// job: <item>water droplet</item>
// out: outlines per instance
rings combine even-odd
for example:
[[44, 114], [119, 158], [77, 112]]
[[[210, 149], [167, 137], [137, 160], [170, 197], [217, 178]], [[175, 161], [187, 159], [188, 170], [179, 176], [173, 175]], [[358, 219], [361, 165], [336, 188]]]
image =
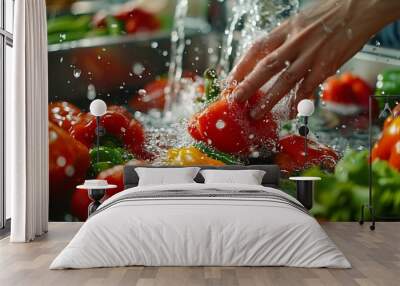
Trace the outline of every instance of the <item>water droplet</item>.
[[59, 62], [62, 63], [64, 59], [65, 58], [61, 57], [60, 58]]
[[153, 41], [152, 43], [151, 41], [151, 48], [156, 49], [158, 46], [158, 42]]
[[254, 134], [250, 134], [248, 137], [250, 140], [255, 138], [255, 135]]
[[97, 57], [98, 60], [101, 60], [102, 57], [99, 55]]
[[261, 154], [257, 151], [253, 151], [251, 154], [251, 157], [256, 158], [258, 158], [260, 155]]
[[90, 100], [94, 100], [96, 97], [96, 93], [95, 86], [93, 84], [89, 84], [88, 87], [87, 94], [87, 98]]
[[164, 50], [162, 54], [164, 56], [168, 56], [168, 51], [166, 50]]
[[285, 66], [288, 67], [290, 66], [290, 61], [285, 61]]
[[62, 156], [59, 156], [57, 159], [56, 164], [60, 167], [64, 167], [66, 164], [66, 158]]
[[49, 134], [49, 142], [51, 143], [55, 141], [56, 139], [57, 141], [58, 136], [56, 132], [54, 131], [50, 131]]
[[135, 75], [140, 75], [145, 71], [145, 67], [140, 63], [138, 62], [134, 64], [133, 63], [132, 70]]
[[79, 78], [81, 75], [81, 70], [77, 68], [76, 67], [73, 71], [73, 75], [75, 78]]
[[72, 177], [73, 176], [75, 172], [75, 168], [72, 166], [70, 165], [65, 168], [65, 173], [68, 177]]
[[139, 89], [138, 94], [142, 96], [145, 96], [147, 93], [148, 92], [144, 89]]
[[171, 34], [171, 40], [172, 42], [176, 42], [180, 39], [179, 38], [177, 31], [173, 31]]
[[219, 119], [220, 120], [217, 120], [216, 124], [216, 128], [219, 129], [223, 129], [226, 125], [226, 124], [223, 120]]

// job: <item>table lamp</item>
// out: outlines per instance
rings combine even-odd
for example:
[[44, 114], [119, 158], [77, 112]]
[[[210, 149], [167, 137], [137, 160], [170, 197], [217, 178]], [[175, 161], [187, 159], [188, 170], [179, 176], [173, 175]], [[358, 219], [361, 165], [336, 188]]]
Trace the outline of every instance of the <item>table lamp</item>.
[[308, 99], [304, 99], [299, 102], [297, 108], [298, 112], [298, 116], [303, 118], [303, 125], [301, 125], [298, 131], [301, 136], [304, 136], [305, 140], [304, 147], [304, 156], [307, 156], [307, 136], [309, 132], [308, 123], [308, 117], [309, 117], [313, 114], [315, 109], [313, 101]]
[[90, 113], [94, 116], [96, 117], [96, 138], [97, 158], [97, 163], [99, 163], [99, 152], [100, 138], [103, 134], [100, 122], [101, 116], [103, 116], [107, 111], [107, 107], [106, 103], [102, 100], [98, 99], [91, 101], [90, 108]]

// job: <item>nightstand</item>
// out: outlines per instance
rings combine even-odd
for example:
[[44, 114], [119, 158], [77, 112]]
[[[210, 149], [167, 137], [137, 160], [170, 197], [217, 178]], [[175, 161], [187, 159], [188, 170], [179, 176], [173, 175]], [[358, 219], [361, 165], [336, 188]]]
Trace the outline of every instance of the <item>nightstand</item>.
[[107, 189], [115, 188], [118, 186], [108, 184], [106, 180], [85, 180], [84, 184], [82, 185], [77, 186], [78, 189], [85, 189], [88, 191], [88, 195], [89, 197], [92, 201], [90, 205], [88, 207], [88, 217], [95, 212], [100, 205], [101, 205], [101, 201], [104, 197]]
[[289, 179], [293, 181], [296, 181], [297, 187], [297, 200], [303, 204], [306, 209], [310, 210], [313, 206], [313, 197], [315, 181], [318, 181], [322, 179], [319, 177], [290, 177]]

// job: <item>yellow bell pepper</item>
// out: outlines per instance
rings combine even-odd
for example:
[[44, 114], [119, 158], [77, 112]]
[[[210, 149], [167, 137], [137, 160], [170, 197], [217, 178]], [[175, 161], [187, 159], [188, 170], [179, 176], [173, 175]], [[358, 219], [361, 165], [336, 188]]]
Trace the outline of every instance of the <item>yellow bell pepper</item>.
[[167, 150], [167, 158], [166, 162], [168, 165], [185, 166], [202, 165], [217, 166], [221, 166], [226, 164], [218, 160], [213, 159], [209, 157], [196, 148], [192, 146], [191, 147], [175, 148]]

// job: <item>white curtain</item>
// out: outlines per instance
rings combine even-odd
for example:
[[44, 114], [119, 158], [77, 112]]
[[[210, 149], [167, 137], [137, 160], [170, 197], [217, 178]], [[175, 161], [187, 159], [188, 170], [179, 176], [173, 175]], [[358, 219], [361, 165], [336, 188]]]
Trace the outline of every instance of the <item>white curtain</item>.
[[11, 233], [10, 242], [28, 242], [48, 231], [48, 131], [47, 106], [48, 98], [47, 29], [45, 0], [19, 0], [15, 2], [14, 35], [14, 49], [13, 93], [6, 100], [6, 187], [11, 190]]

